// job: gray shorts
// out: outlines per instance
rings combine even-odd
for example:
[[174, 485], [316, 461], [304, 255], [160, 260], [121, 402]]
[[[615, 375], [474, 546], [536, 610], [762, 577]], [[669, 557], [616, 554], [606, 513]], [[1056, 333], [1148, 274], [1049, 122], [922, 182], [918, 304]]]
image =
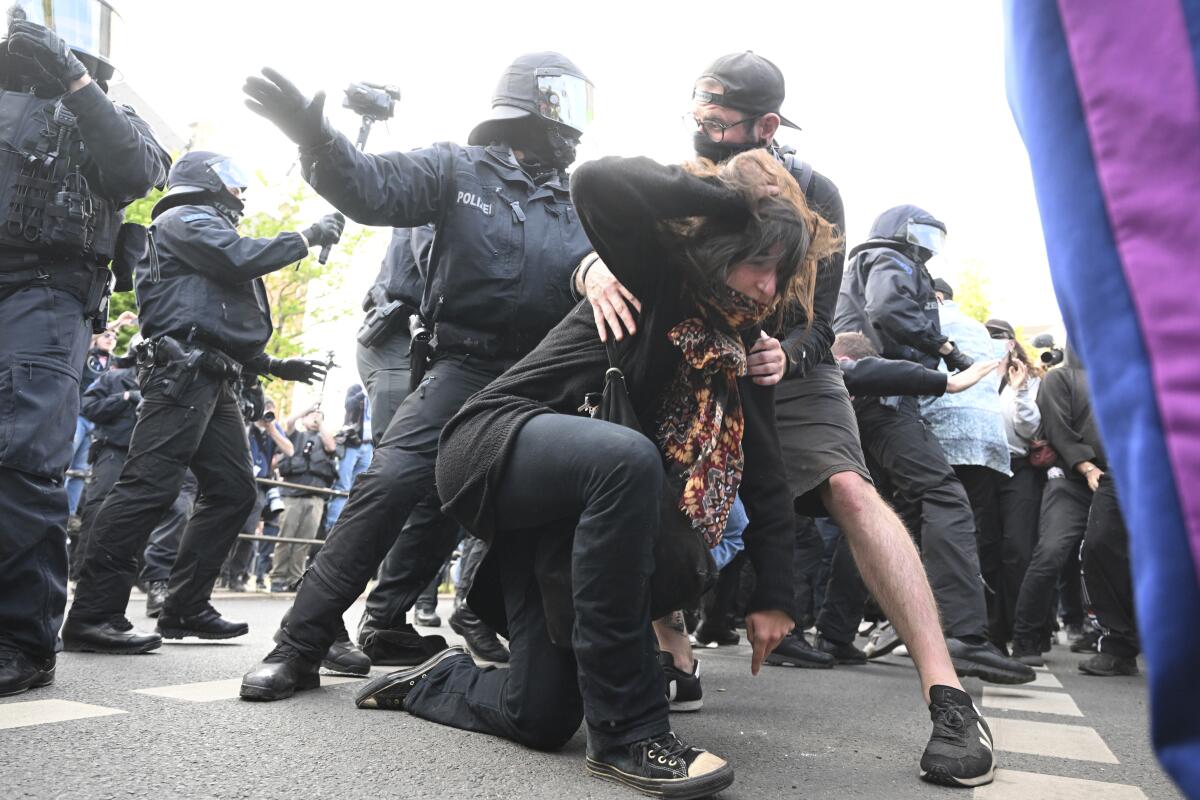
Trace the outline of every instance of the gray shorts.
[[847, 471], [857, 473], [870, 483], [871, 479], [863, 454], [856, 417], [839, 367], [835, 365], [818, 365], [801, 379], [786, 379], [776, 386], [776, 417], [782, 452], [797, 513], [806, 516], [827, 516], [817, 489], [834, 474]]

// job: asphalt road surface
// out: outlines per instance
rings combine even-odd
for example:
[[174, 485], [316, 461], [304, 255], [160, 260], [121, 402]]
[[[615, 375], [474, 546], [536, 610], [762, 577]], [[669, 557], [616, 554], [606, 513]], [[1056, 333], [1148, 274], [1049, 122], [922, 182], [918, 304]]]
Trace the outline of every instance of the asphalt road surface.
[[[351, 700], [358, 681], [337, 682], [277, 703], [247, 703], [236, 698], [240, 675], [270, 650], [275, 625], [290, 603], [290, 596], [217, 594], [216, 606], [229, 617], [250, 621], [251, 635], [224, 643], [168, 643], [157, 653], [140, 656], [60, 654], [56, 684], [0, 701], [0, 798], [471, 798], [626, 798], [639, 795], [588, 776], [583, 769], [584, 739], [582, 731], [558, 754], [535, 753], [502, 740], [437, 726], [400, 712], [356, 711]], [[749, 674], [749, 647], [742, 646], [699, 650], [704, 693], [703, 711], [673, 716], [674, 728], [685, 741], [710, 749], [733, 762], [737, 781], [720, 796], [726, 800], [788, 798], [959, 798], [975, 800], [1126, 800], [1180, 797], [1155, 762], [1148, 742], [1145, 677], [1101, 679], [1083, 676], [1075, 668], [1081, 657], [1056, 646], [1035, 686], [987, 687], [972, 678], [966, 685], [992, 724], [1001, 769], [992, 787], [956, 791], [921, 783], [917, 763], [931, 728], [910, 660], [892, 656], [865, 666], [819, 671], [766, 667], [756, 679]], [[135, 593], [129, 616], [140, 628], [154, 626], [142, 613], [142, 597]], [[346, 614], [348, 629], [354, 630], [361, 606]], [[448, 617], [451, 603], [444, 599], [439, 613]], [[458, 641], [445, 625], [436, 632]]]

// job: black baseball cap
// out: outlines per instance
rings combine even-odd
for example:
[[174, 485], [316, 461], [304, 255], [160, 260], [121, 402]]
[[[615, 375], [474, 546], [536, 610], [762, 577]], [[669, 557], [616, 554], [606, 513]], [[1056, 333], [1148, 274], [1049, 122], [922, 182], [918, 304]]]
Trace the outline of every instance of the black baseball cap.
[[692, 99], [756, 114], [774, 113], [780, 116], [782, 125], [799, 130], [799, 126], [784, 117], [780, 111], [785, 95], [785, 84], [783, 74], [774, 63], [750, 51], [721, 56], [701, 74], [700, 78], [709, 78], [720, 83], [725, 91], [721, 94], [694, 90]]
[[933, 287], [937, 292], [941, 292], [946, 299], [953, 299], [954, 294], [952, 288], [948, 282], [941, 278], [938, 278], [933, 280]]
[[1016, 339], [1015, 331], [1011, 323], [1001, 319], [995, 318], [989, 320], [984, 324], [992, 338], [999, 338]]

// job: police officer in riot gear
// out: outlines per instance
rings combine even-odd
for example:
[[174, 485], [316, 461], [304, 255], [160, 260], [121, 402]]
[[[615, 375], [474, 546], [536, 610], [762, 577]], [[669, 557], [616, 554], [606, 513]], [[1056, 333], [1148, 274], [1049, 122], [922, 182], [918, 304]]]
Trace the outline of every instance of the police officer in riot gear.
[[[440, 429], [468, 398], [529, 352], [573, 305], [568, 283], [570, 272], [591, 248], [570, 202], [567, 169], [590, 113], [591, 85], [577, 67], [559, 53], [523, 54], [505, 70], [493, 100], [493, 114], [472, 131], [466, 147], [447, 142], [407, 153], [363, 154], [324, 122], [322, 94], [309, 99], [272, 69], [247, 81], [248, 106], [277, 124], [300, 148], [305, 177], [332, 204], [362, 224], [410, 227], [432, 223], [436, 229], [420, 312], [435, 334], [436, 350], [422, 384], [404, 400], [387, 428], [370, 467], [358, 476], [340, 518], [301, 584], [294, 606], [275, 637], [279, 645], [243, 679], [241, 694], [246, 699], [276, 700], [319, 685], [318, 665], [336, 636], [345, 610], [359, 595], [395, 542], [409, 567], [405, 593], [395, 595], [387, 614], [363, 630], [363, 647], [391, 632], [404, 633], [406, 613], [453, 548], [457, 527], [442, 516], [433, 478]], [[402, 533], [395, 528], [398, 520], [408, 520]], [[430, 654], [415, 652], [417, 662]]]
[[[10, 5], [8, 37], [0, 42], [0, 226], [0, 339], [6, 343], [0, 351], [0, 532], [0, 695], [13, 694], [54, 681], [56, 640], [67, 596], [66, 497], [63, 485], [79, 403], [79, 382], [89, 333], [103, 331], [111, 274], [108, 268], [116, 253], [123, 208], [165, 180], [170, 161], [147, 125], [129, 108], [115, 105], [104, 94], [103, 83], [112, 73], [106, 39], [86, 40], [108, 30], [115, 16], [105, 2], [69, 3], [27, 0]], [[68, 43], [47, 25], [72, 33]]]
[[[242, 371], [307, 382], [323, 377], [325, 367], [318, 361], [270, 358], [262, 351], [273, 331], [262, 276], [305, 258], [310, 248], [337, 242], [344, 223], [340, 215], [329, 215], [300, 233], [287, 232], [270, 239], [242, 238], [236, 231], [247, 181], [234, 162], [217, 153], [193, 151], [182, 157], [170, 172], [168, 190], [153, 210], [147, 252], [138, 263], [135, 281], [144, 343], [139, 348], [139, 382], [143, 399], [121, 476], [99, 511], [72, 606], [62, 634], [66, 650], [137, 654], [158, 648], [163, 637], [222, 639], [245, 634], [249, 626], [223, 619], [208, 602], [220, 567], [255, 499], [254, 478], [235, 385]], [[139, 633], [124, 617], [140, 551], [152, 530], [178, 493], [189, 464], [200, 486], [195, 510], [182, 537], [156, 634]]]

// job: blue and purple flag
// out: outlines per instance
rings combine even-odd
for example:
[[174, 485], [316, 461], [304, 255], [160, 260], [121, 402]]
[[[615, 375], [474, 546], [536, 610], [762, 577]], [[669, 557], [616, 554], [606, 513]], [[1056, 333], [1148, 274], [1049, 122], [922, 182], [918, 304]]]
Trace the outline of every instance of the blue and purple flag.
[[1005, 11], [1009, 102], [1029, 153], [1054, 285], [1069, 336], [1087, 366], [1095, 410], [1130, 532], [1137, 614], [1149, 678], [1152, 740], [1162, 764], [1189, 797], [1200, 798], [1200, 324], [1200, 0], [1006, 0]]

